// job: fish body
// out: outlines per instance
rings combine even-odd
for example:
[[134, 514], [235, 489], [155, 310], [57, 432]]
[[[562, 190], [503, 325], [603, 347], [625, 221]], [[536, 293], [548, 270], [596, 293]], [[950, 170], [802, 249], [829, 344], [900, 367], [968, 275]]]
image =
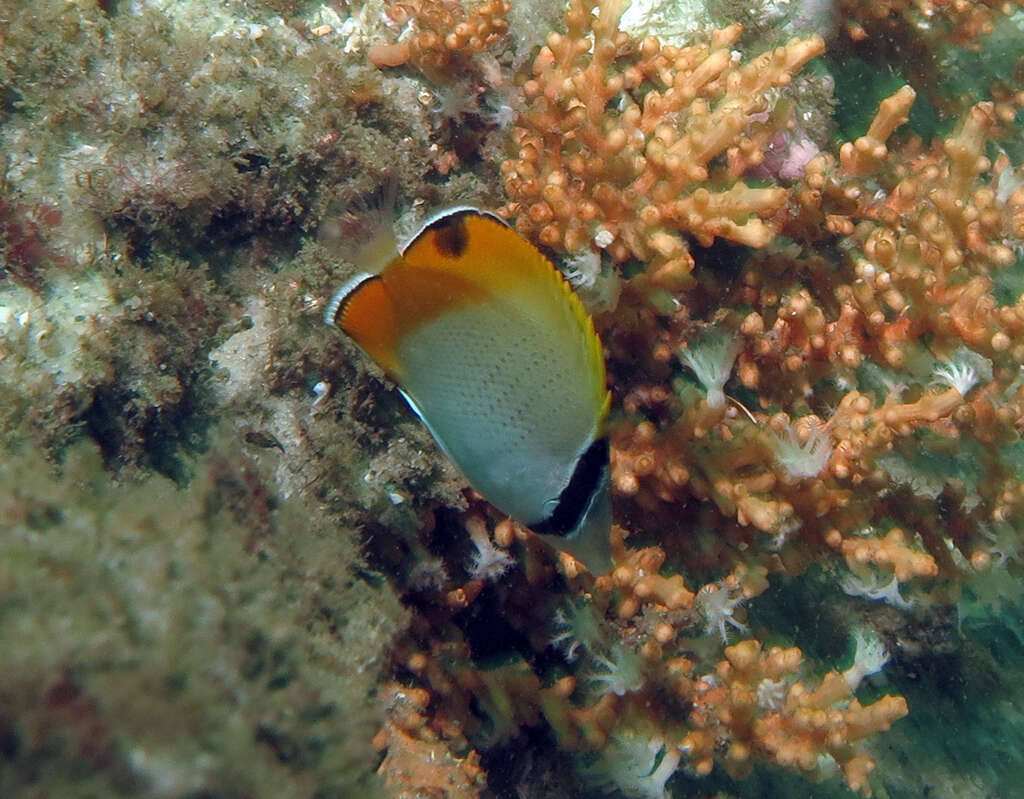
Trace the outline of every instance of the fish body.
[[383, 266], [354, 276], [338, 291], [326, 309], [325, 320], [347, 333], [394, 381], [444, 451], [473, 486], [493, 505], [573, 554], [598, 574], [609, 566], [608, 535], [610, 529], [609, 452], [605, 423], [609, 402], [601, 346], [591, 320], [567, 282], [547, 258], [495, 216], [470, 208], [457, 208], [433, 219]]

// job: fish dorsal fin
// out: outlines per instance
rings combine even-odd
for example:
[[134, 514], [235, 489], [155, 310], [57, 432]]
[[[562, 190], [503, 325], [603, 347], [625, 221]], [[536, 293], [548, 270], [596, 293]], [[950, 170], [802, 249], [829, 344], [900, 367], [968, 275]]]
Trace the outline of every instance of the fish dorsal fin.
[[400, 370], [395, 357], [395, 348], [397, 339], [396, 320], [398, 311], [382, 277], [360, 272], [340, 288], [326, 308], [325, 321], [336, 326], [347, 334], [389, 374], [398, 379]]

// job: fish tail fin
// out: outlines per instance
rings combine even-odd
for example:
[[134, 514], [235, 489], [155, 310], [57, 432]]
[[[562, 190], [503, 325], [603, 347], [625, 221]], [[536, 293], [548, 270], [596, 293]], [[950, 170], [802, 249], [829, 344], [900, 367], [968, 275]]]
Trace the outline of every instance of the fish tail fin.
[[563, 536], [546, 534], [541, 536], [554, 547], [565, 551], [584, 564], [591, 573], [596, 576], [610, 572], [613, 566], [610, 537], [612, 524], [612, 510], [610, 489], [606, 477], [596, 492], [577, 529], [569, 535]]

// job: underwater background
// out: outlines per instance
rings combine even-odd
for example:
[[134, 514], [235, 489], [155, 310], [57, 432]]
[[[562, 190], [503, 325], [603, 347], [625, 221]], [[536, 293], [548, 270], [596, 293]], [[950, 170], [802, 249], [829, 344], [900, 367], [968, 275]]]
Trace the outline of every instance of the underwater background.
[[[1009, 799], [1024, 796], [1024, 604], [1024, 3], [975, 0], [707, 0], [401, 0], [321, 3], [296, 0], [0, 0], [0, 797], [718, 797]], [[351, 241], [385, 184], [397, 186], [398, 232], [406, 237], [440, 208], [467, 204], [495, 211], [558, 264], [595, 318], [609, 373], [615, 570], [594, 577], [469, 491], [392, 383], [348, 340], [322, 323], [323, 304], [354, 270]]]

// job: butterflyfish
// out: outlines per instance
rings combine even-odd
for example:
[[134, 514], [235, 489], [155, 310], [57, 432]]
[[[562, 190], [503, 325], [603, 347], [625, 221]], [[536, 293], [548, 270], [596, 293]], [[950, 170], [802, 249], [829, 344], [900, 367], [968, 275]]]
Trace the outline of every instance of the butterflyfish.
[[609, 540], [611, 509], [609, 485], [609, 441], [604, 427], [610, 401], [601, 346], [592, 321], [565, 278], [543, 254], [495, 215], [471, 208], [455, 208], [430, 220], [401, 251], [388, 230], [389, 247], [376, 243], [362, 248], [356, 256], [362, 269], [339, 289], [325, 310], [325, 321], [340, 328], [395, 381], [405, 398], [461, 473], [491, 504], [583, 562], [595, 574], [610, 569]]

